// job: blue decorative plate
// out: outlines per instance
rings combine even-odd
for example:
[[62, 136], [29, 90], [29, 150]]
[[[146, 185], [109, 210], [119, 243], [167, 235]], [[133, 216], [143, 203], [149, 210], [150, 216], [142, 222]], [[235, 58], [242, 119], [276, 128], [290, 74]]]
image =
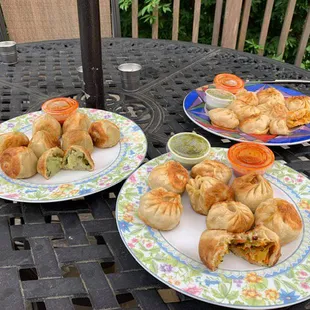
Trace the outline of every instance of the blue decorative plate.
[[[194, 90], [185, 97], [183, 103], [183, 107], [186, 114], [193, 122], [202, 128], [216, 135], [232, 140], [243, 142], [247, 142], [247, 141], [259, 143], [272, 146], [288, 145], [299, 144], [310, 141], [310, 124], [302, 126], [291, 132], [291, 134], [287, 136], [273, 135], [268, 134], [262, 135], [247, 134], [239, 130], [238, 128], [233, 130], [216, 127], [212, 125], [209, 116], [207, 116], [204, 110], [205, 100], [205, 92], [201, 90]], [[283, 94], [285, 98], [293, 96], [304, 95], [297, 91], [277, 85], [256, 84], [254, 85], [249, 85], [245, 87], [248, 91], [254, 92], [271, 87], [275, 88]]]

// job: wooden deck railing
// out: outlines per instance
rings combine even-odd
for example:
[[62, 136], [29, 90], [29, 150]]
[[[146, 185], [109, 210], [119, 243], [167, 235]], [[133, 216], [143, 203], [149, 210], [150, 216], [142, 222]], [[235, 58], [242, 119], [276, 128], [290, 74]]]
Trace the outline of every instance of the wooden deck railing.
[[[243, 51], [245, 43], [252, 2], [252, 0], [226, 0], [222, 33], [221, 35], [221, 20], [223, 12], [223, 0], [217, 0], [215, 9], [214, 18], [212, 38], [212, 45], [218, 45], [219, 39], [221, 37], [221, 46], [234, 49], [237, 47], [238, 50]], [[277, 49], [277, 55], [283, 55], [291, 25], [296, 4], [296, 0], [289, 0], [283, 24]], [[268, 33], [272, 13], [274, 4], [274, 0], [266, 0], [266, 4], [259, 40], [259, 44], [262, 48], [258, 52], [259, 55], [263, 55]], [[295, 65], [300, 66], [303, 58], [309, 37], [310, 31], [310, 4], [308, 13], [303, 30], [300, 41], [295, 61]], [[197, 43], [199, 34], [199, 25], [201, 10], [201, 0], [195, 0], [192, 33], [192, 42]], [[180, 5], [180, 0], [173, 0], [172, 40], [178, 40]], [[138, 0], [132, 0], [132, 38], [138, 38]], [[152, 26], [152, 39], [158, 38], [158, 11], [156, 7], [153, 14], [157, 17], [155, 22]], [[240, 20], [241, 24], [239, 28]]]

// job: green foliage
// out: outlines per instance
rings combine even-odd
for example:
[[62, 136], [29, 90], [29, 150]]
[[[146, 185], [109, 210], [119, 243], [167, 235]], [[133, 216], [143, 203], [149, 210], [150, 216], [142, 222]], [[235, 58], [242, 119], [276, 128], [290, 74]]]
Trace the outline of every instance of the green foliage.
[[[308, 0], [298, 0], [295, 9], [292, 24], [286, 44], [284, 55], [278, 55], [277, 51], [279, 40], [287, 6], [289, 0], [275, 0], [269, 28], [267, 40], [264, 50], [264, 55], [277, 60], [294, 63], [300, 39], [307, 15], [308, 5]], [[159, 18], [159, 39], [171, 39], [172, 27], [172, 0], [145, 0], [139, 2], [139, 37], [146, 38], [151, 38], [151, 26], [155, 20], [153, 13], [154, 7], [158, 6]], [[244, 50], [251, 53], [257, 54], [263, 47], [258, 44], [266, 4], [266, 0], [252, 0], [252, 4]], [[202, 0], [201, 9], [199, 37], [199, 43], [211, 44], [214, 18], [216, 0]], [[191, 41], [194, 6], [194, 0], [181, 0], [180, 6], [179, 29], [179, 40], [186, 41]], [[119, 0], [121, 12], [122, 35], [131, 37], [131, 8], [132, 0]], [[310, 70], [310, 43], [303, 58], [302, 68]]]

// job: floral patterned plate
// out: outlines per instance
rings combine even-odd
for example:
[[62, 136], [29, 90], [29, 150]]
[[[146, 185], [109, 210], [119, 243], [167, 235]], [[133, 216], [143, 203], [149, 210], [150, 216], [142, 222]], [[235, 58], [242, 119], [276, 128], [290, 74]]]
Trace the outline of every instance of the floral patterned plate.
[[[310, 124], [298, 127], [288, 136], [273, 135], [269, 134], [262, 135], [248, 134], [244, 133], [238, 129], [233, 129], [235, 130], [221, 128], [212, 125], [209, 116], [204, 112], [205, 98], [205, 90], [208, 86], [204, 86], [189, 93], [184, 99], [183, 104], [183, 108], [187, 116], [196, 124], [207, 131], [219, 136], [232, 140], [243, 142], [249, 141], [273, 146], [286, 145], [291, 145], [304, 143], [310, 140]], [[256, 92], [262, 89], [272, 87], [278, 89], [285, 97], [304, 95], [297, 91], [277, 85], [256, 84], [254, 85], [247, 85], [245, 88], [249, 91]]]
[[[147, 148], [147, 143], [145, 135], [139, 126], [132, 121], [120, 115], [106, 111], [93, 109], [87, 109], [81, 108], [80, 111], [87, 114], [92, 121], [103, 119], [108, 119], [118, 125], [121, 131], [121, 138], [120, 143], [111, 148], [101, 149], [95, 147], [92, 156], [95, 163], [95, 170], [91, 172], [87, 171], [74, 171], [62, 170], [48, 181], [38, 174], [29, 179], [12, 179], [8, 177], [0, 170], [0, 197], [6, 199], [15, 201], [41, 203], [68, 200], [85, 196], [104, 190], [120, 182], [130, 175], [141, 163], [145, 156]], [[24, 133], [30, 138], [32, 134], [32, 123], [44, 112], [33, 112], [15, 118], [0, 124], [0, 133], [15, 131], [19, 131]]]
[[[181, 197], [184, 208], [180, 223], [174, 230], [166, 232], [155, 230], [144, 224], [137, 215], [140, 197], [149, 190], [147, 183], [148, 174], [156, 166], [165, 162], [171, 158], [169, 154], [165, 154], [145, 164], [129, 177], [118, 196], [116, 215], [119, 231], [123, 241], [130, 252], [140, 265], [155, 277], [172, 288], [186, 295], [206, 302], [234, 308], [247, 309], [270, 309], [284, 307], [310, 299], [310, 181], [304, 176], [277, 161], [265, 176], [271, 183], [274, 190], [275, 197], [281, 197], [294, 204], [303, 221], [303, 231], [298, 239], [282, 247], [282, 254], [280, 260], [274, 267], [268, 268], [253, 265], [232, 254], [227, 254], [216, 272], [209, 271], [200, 261], [198, 251], [198, 246], [200, 235], [206, 228], [205, 217], [194, 212], [191, 207], [186, 193]], [[212, 148], [210, 158], [219, 160], [228, 165], [226, 157], [227, 149]]]

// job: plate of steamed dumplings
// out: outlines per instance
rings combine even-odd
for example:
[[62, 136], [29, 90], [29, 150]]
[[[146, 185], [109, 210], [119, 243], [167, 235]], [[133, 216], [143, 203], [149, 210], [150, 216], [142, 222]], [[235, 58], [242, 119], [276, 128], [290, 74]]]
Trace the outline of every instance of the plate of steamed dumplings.
[[205, 93], [199, 90], [195, 90], [188, 94], [184, 100], [184, 111], [191, 120], [201, 127], [208, 131], [223, 137], [238, 141], [252, 141], [269, 145], [285, 145], [302, 143], [310, 140], [310, 97], [302, 94], [294, 90], [279, 86], [272, 86], [261, 84], [247, 86], [238, 92], [234, 101], [226, 107], [209, 110], [205, 110]]
[[46, 202], [64, 200], [81, 197], [104, 189], [116, 184], [128, 176], [142, 161], [146, 152], [146, 139], [141, 129], [132, 121], [122, 116], [110, 112], [90, 109], [79, 109], [66, 119], [62, 125], [54, 118], [48, 114], [40, 112], [30, 113], [0, 124], [0, 185], [0, 197], [7, 199], [19, 201]]
[[[300, 296], [310, 296], [305, 284], [301, 285], [299, 274], [310, 261], [309, 249], [310, 235], [310, 195], [307, 189], [310, 183], [307, 178], [278, 162], [264, 175], [252, 173], [239, 177], [235, 177], [226, 158], [226, 149], [213, 148], [209, 158], [187, 170], [179, 163], [172, 160], [168, 153], [143, 165], [127, 180], [118, 197], [116, 216], [120, 233], [125, 244], [138, 262], [161, 281], [187, 295], [210, 302], [223, 304], [223, 286], [227, 285], [226, 304], [247, 308], [254, 304], [247, 289], [256, 289], [257, 296], [263, 296], [269, 292], [274, 292], [275, 298], [268, 301], [259, 298], [258, 305], [281, 306], [280, 287], [286, 288], [286, 280], [293, 284]], [[232, 291], [232, 296], [227, 295]]]

